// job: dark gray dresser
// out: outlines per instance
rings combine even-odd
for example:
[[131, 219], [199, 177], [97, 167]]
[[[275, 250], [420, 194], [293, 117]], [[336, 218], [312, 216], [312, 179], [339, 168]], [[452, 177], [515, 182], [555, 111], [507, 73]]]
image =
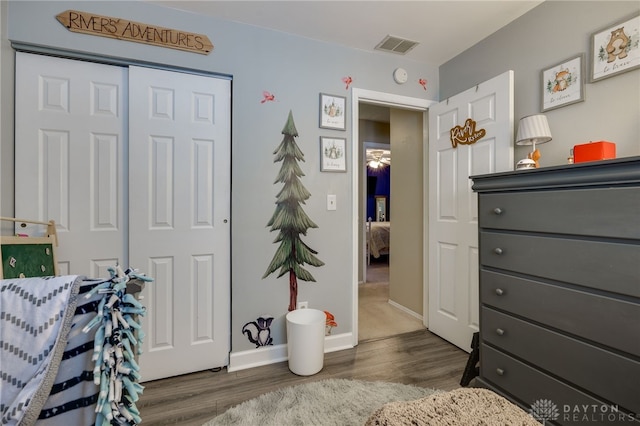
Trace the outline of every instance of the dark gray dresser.
[[640, 424], [640, 156], [620, 159], [477, 176], [473, 176], [473, 188], [478, 194], [480, 285], [480, 366], [479, 385], [496, 391], [529, 411], [533, 406], [545, 420], [558, 424]]

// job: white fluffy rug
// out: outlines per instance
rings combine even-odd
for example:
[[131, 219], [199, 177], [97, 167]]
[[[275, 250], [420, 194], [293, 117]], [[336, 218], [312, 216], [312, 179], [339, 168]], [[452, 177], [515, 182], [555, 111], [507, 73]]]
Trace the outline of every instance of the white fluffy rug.
[[371, 414], [388, 402], [413, 400], [427, 396], [440, 391], [403, 384], [340, 379], [328, 379], [320, 381], [283, 388], [244, 402], [232, 408], [208, 422], [204, 426], [240, 425], [244, 426], [333, 425], [363, 425]]

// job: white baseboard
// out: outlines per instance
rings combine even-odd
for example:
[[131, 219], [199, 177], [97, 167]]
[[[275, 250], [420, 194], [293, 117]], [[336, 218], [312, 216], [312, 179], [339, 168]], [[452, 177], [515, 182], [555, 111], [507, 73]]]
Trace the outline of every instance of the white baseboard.
[[246, 369], [275, 363], [285, 361], [287, 360], [287, 347], [285, 343], [281, 345], [272, 345], [244, 351], [236, 352], [231, 352], [228, 366], [227, 368], [228, 372], [232, 372]]
[[406, 313], [420, 320], [421, 321], [423, 321], [423, 316], [409, 309], [404, 306], [397, 303], [389, 299], [388, 303], [394, 307], [401, 310]]
[[[288, 359], [287, 344], [280, 344], [231, 353], [227, 371], [232, 372], [246, 369], [285, 361]], [[343, 334], [325, 336], [324, 352], [327, 353], [353, 348], [353, 337], [352, 333], [341, 333]]]
[[353, 341], [353, 335], [350, 331], [349, 333], [342, 333], [342, 334], [326, 336], [325, 339], [325, 345], [324, 352], [327, 353], [350, 349], [354, 348]]

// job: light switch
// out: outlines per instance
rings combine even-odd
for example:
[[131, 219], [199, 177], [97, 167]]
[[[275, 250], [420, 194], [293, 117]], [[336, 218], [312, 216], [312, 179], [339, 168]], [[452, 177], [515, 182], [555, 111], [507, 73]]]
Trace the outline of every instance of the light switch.
[[327, 210], [336, 210], [337, 206], [336, 205], [336, 195], [334, 194], [331, 194], [327, 195]]

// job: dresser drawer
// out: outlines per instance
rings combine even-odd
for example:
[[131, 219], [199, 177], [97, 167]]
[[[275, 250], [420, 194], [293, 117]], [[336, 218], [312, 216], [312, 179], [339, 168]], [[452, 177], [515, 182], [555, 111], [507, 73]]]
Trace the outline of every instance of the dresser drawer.
[[640, 298], [635, 302], [613, 298], [574, 289], [545, 283], [533, 280], [492, 271], [480, 270], [480, 298], [483, 304], [527, 318], [552, 327], [640, 357], [640, 338], [629, 338], [629, 336], [640, 336]]
[[635, 361], [547, 329], [488, 308], [484, 306], [481, 310], [480, 328], [481, 340], [485, 343], [489, 343], [550, 373], [561, 377], [565, 380], [634, 412], [640, 412], [640, 362]]
[[628, 187], [626, 188], [601, 188], [583, 189], [480, 194], [479, 199], [478, 210], [480, 227], [486, 228], [580, 235], [640, 239], [640, 187]]
[[621, 406], [610, 409], [612, 403], [594, 398], [540, 371], [489, 346], [483, 344], [480, 349], [481, 363], [481, 381], [487, 381], [489, 385], [495, 385], [498, 390], [504, 390], [507, 395], [516, 395], [518, 400], [527, 410], [538, 401], [549, 401], [557, 406], [558, 418], [553, 422], [564, 425], [588, 425], [640, 424], [632, 421], [631, 415], [620, 412], [616, 413], [614, 418], [600, 416], [601, 412], [606, 410], [607, 414]]
[[481, 265], [579, 285], [632, 296], [640, 298], [640, 245], [575, 239], [545, 237], [519, 234], [482, 231], [480, 235], [480, 244], [479, 257]]

